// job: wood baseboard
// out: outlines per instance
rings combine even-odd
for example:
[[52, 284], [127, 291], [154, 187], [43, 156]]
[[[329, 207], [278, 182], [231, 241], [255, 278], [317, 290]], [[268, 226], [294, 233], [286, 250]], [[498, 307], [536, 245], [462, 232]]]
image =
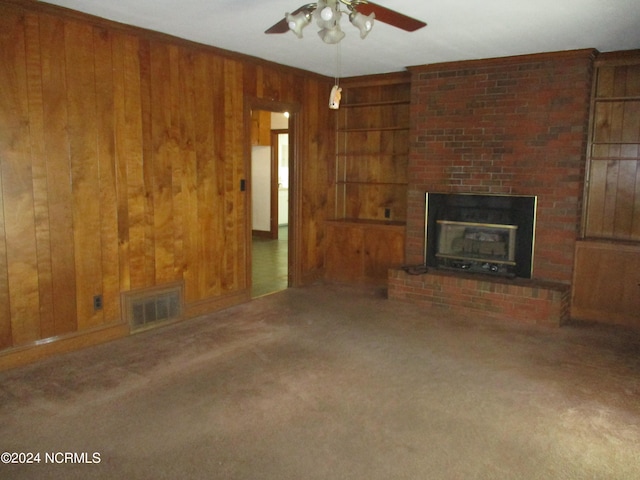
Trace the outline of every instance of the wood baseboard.
[[233, 294], [213, 298], [191, 303], [185, 304], [184, 317], [186, 319], [193, 318], [220, 310], [236, 305], [247, 302], [251, 300], [251, 294], [250, 290], [246, 289]]
[[121, 323], [117, 323], [95, 329], [89, 331], [77, 332], [70, 334], [49, 338], [18, 347], [11, 348], [0, 353], [0, 371], [23, 366], [56, 355], [67, 353], [121, 338], [129, 335], [129, 325]]

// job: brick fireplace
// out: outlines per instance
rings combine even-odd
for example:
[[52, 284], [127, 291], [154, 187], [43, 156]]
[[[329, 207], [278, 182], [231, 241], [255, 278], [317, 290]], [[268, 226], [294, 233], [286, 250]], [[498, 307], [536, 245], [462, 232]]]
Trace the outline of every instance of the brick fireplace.
[[391, 270], [389, 278], [389, 297], [462, 312], [475, 312], [502, 318], [557, 324], [567, 319], [575, 244], [580, 224], [590, 94], [594, 50], [581, 50], [504, 58], [411, 67], [411, 137], [406, 249], [406, 264], [425, 264], [425, 192], [492, 194], [537, 197], [537, 214], [533, 262], [530, 279], [493, 278], [480, 274], [459, 273], [430, 268], [426, 274], [412, 275], [400, 269]]

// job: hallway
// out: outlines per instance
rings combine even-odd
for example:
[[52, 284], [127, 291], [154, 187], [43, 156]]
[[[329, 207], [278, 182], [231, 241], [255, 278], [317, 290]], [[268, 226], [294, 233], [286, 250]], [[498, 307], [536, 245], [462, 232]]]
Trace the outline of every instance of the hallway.
[[281, 290], [286, 289], [288, 285], [288, 225], [278, 227], [278, 239], [273, 240], [254, 236], [252, 242], [252, 298], [258, 297]]

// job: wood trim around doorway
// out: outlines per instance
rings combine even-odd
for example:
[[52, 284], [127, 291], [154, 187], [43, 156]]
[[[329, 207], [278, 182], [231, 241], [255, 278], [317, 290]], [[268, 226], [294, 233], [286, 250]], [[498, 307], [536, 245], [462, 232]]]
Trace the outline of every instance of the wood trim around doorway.
[[[246, 179], [246, 199], [245, 205], [246, 233], [246, 250], [247, 254], [246, 275], [250, 289], [252, 262], [251, 246], [252, 242], [252, 223], [251, 200], [252, 187], [250, 178], [251, 166], [251, 110], [262, 110], [281, 113], [286, 111], [290, 114], [288, 127], [289, 139], [289, 213], [288, 270], [289, 274], [288, 285], [293, 287], [302, 285], [302, 268], [300, 232], [301, 218], [301, 193], [298, 187], [300, 183], [300, 173], [298, 153], [300, 149], [299, 145], [300, 105], [296, 103], [283, 102], [257, 97], [245, 97], [245, 119], [244, 123], [245, 135], [244, 150]], [[277, 230], [277, 214], [276, 216], [276, 232]]]

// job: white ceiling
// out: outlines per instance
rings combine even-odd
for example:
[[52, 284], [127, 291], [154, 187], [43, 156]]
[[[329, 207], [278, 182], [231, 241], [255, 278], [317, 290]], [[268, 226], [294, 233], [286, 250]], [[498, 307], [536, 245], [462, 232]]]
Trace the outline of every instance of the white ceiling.
[[375, 0], [380, 5], [427, 22], [427, 27], [411, 33], [377, 22], [368, 37], [363, 40], [344, 15], [341, 26], [347, 35], [338, 46], [324, 44], [316, 34], [317, 28], [314, 22], [304, 30], [304, 39], [299, 39], [292, 33], [265, 35], [264, 31], [292, 11], [312, 0], [48, 0], [47, 2], [120, 22], [145, 28], [333, 77], [337, 74], [342, 77], [399, 71], [408, 66], [454, 61], [586, 48], [595, 48], [602, 52], [640, 48], [640, 0]]

